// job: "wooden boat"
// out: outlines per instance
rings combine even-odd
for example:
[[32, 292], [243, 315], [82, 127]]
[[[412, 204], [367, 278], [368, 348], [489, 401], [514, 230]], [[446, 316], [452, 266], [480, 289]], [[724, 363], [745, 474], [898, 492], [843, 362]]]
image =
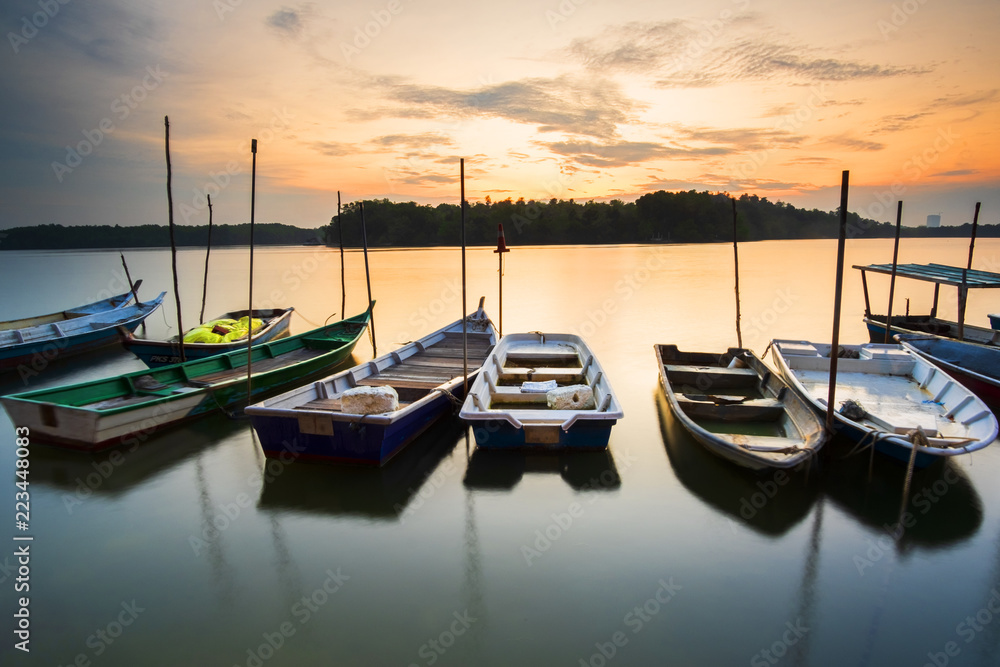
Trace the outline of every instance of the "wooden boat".
[[752, 351], [733, 347], [723, 354], [679, 351], [676, 345], [654, 345], [661, 385], [674, 414], [694, 439], [719, 456], [751, 469], [792, 468], [804, 462], [818, 451], [826, 439], [823, 422], [808, 401], [790, 389], [780, 376], [772, 372]]
[[[929, 314], [914, 314], [892, 315], [889, 324], [891, 334], [902, 333], [929, 334], [987, 345], [1000, 346], [1000, 332], [990, 320], [993, 328], [971, 325], [965, 322], [966, 301], [969, 289], [1000, 289], [1000, 274], [936, 264], [921, 265], [915, 264], [897, 265], [896, 276], [934, 283], [933, 303]], [[892, 264], [872, 264], [874, 265], [852, 267], [861, 271], [865, 302], [864, 320], [869, 331], [871, 343], [885, 343], [886, 315], [872, 314], [866, 276], [867, 272], [891, 274]], [[957, 320], [953, 321], [937, 317], [940, 285], [954, 286], [958, 291], [958, 307]]]
[[[585, 342], [577, 335], [536, 333], [510, 334], [504, 337], [487, 360], [464, 402], [460, 417], [473, 425], [477, 447], [489, 448], [601, 449], [607, 446], [613, 425], [624, 416], [621, 407], [599, 363]], [[592, 407], [550, 408], [554, 394], [567, 387], [579, 388], [583, 391], [568, 391], [569, 404], [574, 404], [592, 393]], [[554, 388], [544, 393], [536, 391], [542, 382]]]
[[[96, 450], [124, 444], [137, 444], [159, 429], [218, 410], [225, 411], [242, 404], [247, 398], [247, 351], [242, 350], [184, 363], [83, 383], [34, 391], [2, 397], [0, 401], [14, 423], [29, 428], [33, 438], [84, 450]], [[260, 398], [326, 373], [349, 356], [368, 325], [374, 301], [367, 311], [359, 315], [297, 335], [255, 346], [252, 351], [251, 397]]]
[[[124, 346], [150, 368], [162, 366], [181, 362], [178, 336], [167, 340], [155, 340], [136, 338], [133, 334], [123, 339]], [[264, 320], [262, 326], [253, 335], [253, 345], [288, 336], [291, 317], [294, 309], [290, 307], [283, 309], [254, 309], [252, 318]], [[246, 350], [247, 342], [245, 337], [222, 343], [184, 342], [184, 354], [187, 361], [201, 359], [236, 350]], [[238, 320], [247, 316], [248, 310], [226, 312], [216, 319], [225, 319]]]
[[[924, 467], [943, 457], [956, 456], [986, 447], [998, 436], [997, 420], [981, 399], [934, 364], [896, 344], [870, 344], [841, 346], [835, 397], [842, 406], [836, 413], [837, 431], [860, 444], [873, 444], [876, 450], [907, 462], [916, 446], [915, 466]], [[788, 383], [819, 411], [825, 414], [829, 383], [830, 346], [803, 341], [773, 340], [774, 359]], [[926, 444], [914, 444], [922, 438], [913, 433], [919, 427], [926, 436]]]
[[977, 395], [993, 408], [1000, 408], [1000, 348], [955, 340], [938, 336], [915, 334], [898, 334], [893, 337], [905, 348], [923, 357], [944, 370]]
[[[250, 416], [265, 455], [271, 458], [382, 466], [450, 409], [463, 393], [463, 322], [459, 320], [418, 340], [368, 362], [248, 407], [245, 412]], [[343, 411], [341, 397], [346, 391], [358, 387], [392, 387], [398, 395], [398, 409], [378, 414], [356, 414]], [[470, 373], [475, 373], [496, 343], [497, 334], [481, 304], [478, 310], [466, 318], [468, 337], [468, 362]]]
[[[0, 322], [0, 371], [11, 370], [25, 364], [30, 364], [39, 354], [46, 360], [73, 355], [111, 345], [121, 340], [125, 331], [132, 331], [162, 303], [165, 292], [148, 302], [133, 303], [133, 291], [67, 310], [36, 317]], [[142, 281], [135, 282], [136, 293]]]

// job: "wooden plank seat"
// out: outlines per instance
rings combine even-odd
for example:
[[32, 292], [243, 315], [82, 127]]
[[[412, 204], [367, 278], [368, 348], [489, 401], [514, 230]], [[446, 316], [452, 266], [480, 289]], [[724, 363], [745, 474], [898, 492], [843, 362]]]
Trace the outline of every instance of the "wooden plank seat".
[[701, 390], [746, 387], [754, 386], [758, 381], [758, 376], [752, 368], [735, 368], [677, 365], [666, 364], [665, 369], [672, 385], [683, 388], [684, 385], [694, 386]]
[[[691, 417], [727, 421], [770, 421], [778, 419], [785, 411], [784, 404], [779, 400], [771, 398], [762, 398], [748, 399], [733, 403], [728, 400], [718, 403], [712, 400], [697, 400], [701, 398], [683, 394], [675, 394], [677, 401], [682, 410]], [[725, 399], [739, 399], [735, 397], [721, 397]]]
[[790, 454], [806, 444], [802, 439], [775, 436], [734, 434], [731, 437], [736, 445], [742, 447], [755, 451], [762, 452], [773, 452], [778, 453], [788, 449]]
[[[315, 357], [324, 354], [326, 350], [302, 348], [278, 357], [256, 360], [252, 364], [252, 372], [257, 373], [273, 370], [303, 360]], [[198, 376], [188, 381], [189, 386], [203, 387], [243, 378], [247, 375], [245, 364], [238, 367]]]
[[585, 383], [582, 375], [583, 367], [571, 368], [545, 367], [534, 368], [526, 367], [511, 367], [501, 369], [499, 384], [504, 382], [543, 381], [555, 380], [561, 384], [570, 384]]

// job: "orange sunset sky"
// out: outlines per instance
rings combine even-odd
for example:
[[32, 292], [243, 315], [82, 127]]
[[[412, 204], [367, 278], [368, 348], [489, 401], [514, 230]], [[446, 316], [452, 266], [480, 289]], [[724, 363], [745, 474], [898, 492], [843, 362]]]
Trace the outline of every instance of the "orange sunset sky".
[[176, 223], [207, 224], [206, 194], [212, 194], [217, 224], [249, 220], [250, 138], [259, 139], [256, 221], [316, 227], [335, 214], [337, 189], [346, 201], [375, 197], [434, 204], [458, 201], [458, 158], [465, 157], [468, 199], [632, 199], [656, 189], [747, 192], [809, 208], [832, 210], [839, 204], [840, 170], [851, 170], [850, 210], [881, 220], [894, 220], [895, 200], [904, 199], [904, 225], [923, 225], [928, 213], [942, 213], [944, 225], [970, 221], [976, 200], [984, 202], [980, 223], [1000, 224], [1000, 4], [994, 0], [875, 2], [868, 0], [802, 3], [762, 0], [656, 1], [608, 0], [506, 0], [502, 3], [435, 0], [352, 0], [348, 2], [279, 2], [268, 0], [183, 0], [172, 2], [101, 0], [21, 0], [4, 3], [0, 143], [0, 228], [38, 224], [166, 224], [163, 116], [170, 115]]

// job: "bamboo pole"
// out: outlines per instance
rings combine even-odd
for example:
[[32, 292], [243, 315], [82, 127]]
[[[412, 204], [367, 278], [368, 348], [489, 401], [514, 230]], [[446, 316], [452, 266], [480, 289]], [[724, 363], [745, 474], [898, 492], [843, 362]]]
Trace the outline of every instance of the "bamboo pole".
[[341, 194], [338, 190], [338, 206], [337, 223], [339, 239], [341, 268], [342, 298], [341, 319], [346, 318], [346, 289], [345, 266], [343, 236], [342, 232], [343, 228], [341, 216], [342, 215], [341, 204]]
[[166, 115], [164, 119], [165, 131], [165, 146], [167, 173], [167, 186], [169, 229], [169, 233], [171, 245], [171, 251], [173, 282], [177, 315], [179, 351], [180, 362], [186, 361], [184, 346], [184, 329], [182, 323], [182, 317], [178, 283], [176, 255], [176, 246], [174, 228], [172, 194], [172, 175], [169, 145], [169, 121]]
[[901, 216], [903, 201], [899, 200], [897, 206], [897, 217], [895, 239], [890, 282], [890, 286], [885, 330], [884, 343], [889, 344], [891, 336], [891, 322], [894, 292], [894, 286], [896, 277], [898, 262], [898, 253], [901, 229]]
[[498, 269], [498, 296], [499, 318], [498, 336], [502, 336], [503, 299], [502, 297], [503, 273], [504, 260], [502, 255], [510, 251], [506, 246], [504, 233], [502, 223], [498, 223], [498, 242], [497, 249], [493, 252], [498, 254], [498, 260], [499, 264]]
[[740, 299], [739, 272], [738, 242], [737, 237], [737, 222], [736, 199], [731, 197], [733, 220], [733, 238], [734, 260], [735, 282], [736, 314], [736, 328], [738, 347], [742, 348], [741, 322]]
[[828, 434], [832, 435], [834, 426], [835, 396], [838, 362], [841, 308], [847, 220], [847, 212], [849, 181], [849, 171], [843, 170], [842, 177], [840, 212], [840, 226], [839, 230], [836, 279], [832, 339], [830, 351], [830, 371], [827, 404], [826, 427]]
[[461, 235], [462, 249], [461, 253], [462, 267], [462, 310], [461, 314], [463, 341], [463, 396], [468, 395], [468, 350], [466, 312], [466, 227], [464, 165], [464, 158], [460, 158], [461, 224]]
[[974, 250], [977, 232], [979, 215], [981, 206], [981, 202], [977, 202], [975, 206], [974, 219], [973, 218], [971, 237], [967, 269], [971, 271], [972, 267]]
[[204, 315], [207, 296], [207, 286], [209, 266], [209, 255], [210, 255], [213, 224], [213, 211], [211, 199], [211, 195], [209, 193], [207, 197], [209, 213], [208, 232], [208, 236], [206, 250], [205, 266], [203, 286], [203, 297], [199, 323], [205, 323]]
[[140, 305], [140, 301], [137, 292], [137, 286], [132, 281], [128, 267], [122, 252], [120, 250], [120, 257], [129, 287], [136, 305]]
[[247, 351], [247, 404], [251, 405], [252, 385], [252, 379], [253, 301], [253, 280], [254, 246], [255, 202], [256, 161], [257, 149], [257, 139], [252, 139], [251, 145], [252, 159], [251, 198], [250, 231], [249, 265], [248, 322]]
[[373, 357], [377, 357], [376, 337], [372, 301], [371, 286], [368, 255], [366, 224], [363, 201], [359, 203], [361, 216], [362, 228], [362, 234], [367, 290], [370, 314], [370, 327], [373, 351]]

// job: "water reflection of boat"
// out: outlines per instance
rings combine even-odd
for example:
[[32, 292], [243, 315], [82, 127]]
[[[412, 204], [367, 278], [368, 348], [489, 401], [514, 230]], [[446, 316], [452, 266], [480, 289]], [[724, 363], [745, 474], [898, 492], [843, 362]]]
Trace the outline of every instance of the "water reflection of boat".
[[31, 482], [71, 492], [80, 498], [90, 497], [91, 493], [115, 497], [169, 470], [184, 464], [187, 460], [239, 432], [250, 430], [248, 421], [234, 421], [222, 415], [214, 415], [189, 427], [157, 434], [154, 443], [151, 436], [144, 442], [137, 438], [135, 445], [87, 455], [52, 447], [33, 447], [31, 454]]
[[524, 450], [491, 450], [476, 447], [469, 461], [463, 482], [466, 487], [487, 490], [512, 490], [521, 480], [524, 474], [559, 474], [568, 485], [577, 491], [592, 491], [615, 490], [621, 486], [621, 479], [612, 456], [608, 450], [594, 451], [580, 451], [564, 453], [535, 453]]
[[[877, 530], [896, 542], [901, 554], [916, 546], [927, 548], [944, 548], [971, 538], [979, 529], [983, 520], [983, 509], [980, 497], [960, 466], [951, 461], [945, 461], [942, 465], [914, 471], [910, 485], [909, 498], [901, 518], [900, 506], [903, 498], [906, 470], [897, 463], [879, 456], [856, 455], [825, 465], [822, 477], [823, 492], [837, 506], [864, 525]], [[897, 532], [902, 517], [904, 525], [902, 532]]]
[[289, 464], [277, 465], [281, 459], [270, 459], [262, 474], [264, 479], [258, 504], [260, 508], [270, 510], [352, 516], [381, 520], [398, 520], [416, 501], [415, 496], [430, 483], [432, 488], [439, 488], [445, 478], [458, 471], [453, 462], [445, 460], [464, 436], [466, 427], [455, 419], [445, 419], [436, 423], [396, 456], [390, 464], [382, 468], [351, 466], [322, 466]]
[[672, 413], [662, 392], [654, 391], [662, 436], [670, 463], [679, 481], [698, 498], [732, 520], [749, 527], [762, 534], [774, 537], [782, 535], [805, 518], [820, 492], [814, 472], [809, 475], [805, 467], [786, 471], [781, 470], [760, 474], [741, 467], [736, 467], [714, 455], [692, 438]]

